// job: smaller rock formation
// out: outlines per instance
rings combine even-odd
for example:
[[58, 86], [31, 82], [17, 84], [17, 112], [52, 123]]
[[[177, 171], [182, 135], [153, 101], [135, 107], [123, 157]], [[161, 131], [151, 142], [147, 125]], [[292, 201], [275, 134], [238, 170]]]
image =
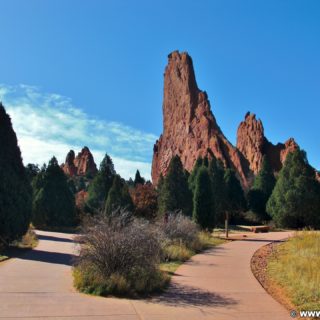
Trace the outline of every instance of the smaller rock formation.
[[257, 120], [256, 115], [248, 112], [245, 116], [245, 119], [239, 125], [237, 133], [237, 147], [238, 149], [248, 161], [250, 169], [252, 170], [255, 175], [261, 170], [263, 156], [266, 155], [274, 171], [276, 172], [280, 171], [285, 160], [288, 154], [300, 148], [293, 138], [288, 139], [285, 143], [279, 143], [275, 145], [268, 141], [264, 134], [264, 129], [261, 120]]
[[97, 170], [97, 167], [94, 161], [93, 156], [88, 147], [84, 147], [78, 154], [75, 158], [75, 152], [72, 150], [69, 151], [67, 155], [65, 163], [62, 166], [62, 168], [65, 173], [66, 174], [70, 176], [83, 176], [92, 175], [96, 174]]
[[241, 122], [238, 128], [237, 135], [237, 148], [244, 156], [248, 160], [250, 169], [254, 172], [255, 176], [259, 171], [262, 164], [264, 143], [265, 145], [264, 129], [263, 125], [260, 119], [258, 120], [256, 119], [256, 115], [249, 112], [245, 116], [245, 120]]
[[66, 174], [70, 176], [78, 175], [77, 174], [77, 169], [74, 163], [75, 157], [75, 152], [72, 150], [70, 150], [67, 155], [66, 157], [65, 164], [62, 165], [62, 167], [65, 173]]

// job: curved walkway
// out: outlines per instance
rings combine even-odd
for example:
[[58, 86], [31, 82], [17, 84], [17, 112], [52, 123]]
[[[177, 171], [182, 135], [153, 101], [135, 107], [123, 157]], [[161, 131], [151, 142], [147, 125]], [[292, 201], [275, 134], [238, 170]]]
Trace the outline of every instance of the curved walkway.
[[0, 263], [0, 319], [75, 319], [155, 320], [188, 320], [215, 319], [219, 320], [230, 319], [262, 320], [269, 319], [277, 320], [290, 319], [289, 312], [269, 296], [252, 275], [250, 267], [250, 260], [254, 252], [260, 247], [268, 242], [283, 239], [289, 236], [289, 232], [282, 232], [252, 235], [245, 240], [226, 243], [194, 257], [178, 269], [167, 292], [161, 295], [148, 300], [136, 300], [94, 297], [78, 293], [72, 287], [71, 262], [75, 249], [71, 234], [38, 231], [40, 245], [34, 250], [30, 251], [19, 257]]

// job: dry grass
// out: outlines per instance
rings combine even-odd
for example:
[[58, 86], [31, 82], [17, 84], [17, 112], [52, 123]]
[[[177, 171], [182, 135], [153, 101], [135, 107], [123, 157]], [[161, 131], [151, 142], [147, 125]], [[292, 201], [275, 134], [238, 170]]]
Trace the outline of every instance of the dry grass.
[[107, 278], [102, 276], [101, 273], [93, 268], [94, 267], [83, 269], [78, 266], [73, 268], [73, 282], [75, 287], [80, 291], [87, 294], [102, 296], [114, 295], [115, 296], [125, 296], [136, 297], [138, 292], [139, 296], [153, 292], [161, 291], [166, 288], [170, 278], [166, 271], [156, 271], [150, 278], [150, 275], [141, 274], [136, 280], [134, 291], [132, 289], [132, 283], [124, 276], [117, 273], [113, 273]]
[[165, 262], [160, 264], [160, 269], [161, 271], [166, 273], [170, 276], [174, 275], [174, 274], [177, 269], [182, 263], [183, 262], [174, 261], [170, 261], [172, 262]]
[[165, 254], [165, 262], [160, 263], [160, 270], [164, 272], [169, 276], [174, 275], [176, 270], [181, 264], [189, 259], [194, 255], [202, 251], [223, 243], [227, 241], [225, 240], [214, 237], [209, 232], [201, 231], [197, 234], [197, 239], [191, 243], [188, 247], [182, 242], [178, 243], [166, 245], [163, 250]]
[[31, 249], [35, 248], [38, 244], [38, 239], [36, 233], [30, 228], [27, 232], [22, 238], [21, 240], [14, 241], [10, 246], [21, 249]]
[[267, 272], [270, 278], [283, 288], [291, 301], [299, 310], [320, 310], [320, 232], [312, 231], [303, 231], [297, 233], [294, 237], [290, 239], [285, 243], [279, 246], [275, 252], [269, 259]]
[[3, 256], [0, 252], [0, 262], [8, 259], [8, 256], [4, 255]]
[[164, 247], [163, 250], [164, 260], [167, 261], [176, 261], [183, 262], [187, 260], [193, 255], [196, 253], [188, 248], [187, 248], [185, 244], [181, 243], [182, 244], [170, 244]]
[[200, 247], [200, 251], [219, 245], [226, 242], [226, 240], [219, 238], [215, 237], [211, 234], [207, 232], [201, 231], [198, 236], [199, 237]]
[[0, 262], [9, 259], [14, 251], [22, 249], [22, 250], [35, 248], [38, 244], [38, 239], [36, 234], [32, 228], [33, 227], [30, 227], [26, 234], [19, 240], [14, 241], [11, 243], [6, 247], [0, 247]]

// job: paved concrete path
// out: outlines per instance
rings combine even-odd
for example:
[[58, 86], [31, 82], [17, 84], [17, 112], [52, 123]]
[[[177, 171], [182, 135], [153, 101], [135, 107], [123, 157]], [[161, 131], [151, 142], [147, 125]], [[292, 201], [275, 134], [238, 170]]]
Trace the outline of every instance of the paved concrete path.
[[271, 241], [285, 239], [290, 233], [283, 232], [253, 235], [245, 241], [229, 242], [198, 255], [178, 269], [167, 292], [161, 295], [148, 300], [135, 300], [93, 297], [78, 293], [72, 288], [71, 261], [75, 248], [72, 239], [72, 235], [62, 233], [46, 232], [39, 231], [39, 244], [37, 248], [24, 254], [23, 256], [0, 263], [0, 319], [94, 319], [137, 320], [145, 319], [156, 320], [171, 320], [175, 319], [188, 320], [215, 319], [219, 320], [232, 319], [260, 320], [269, 319], [275, 320], [290, 319], [288, 312], [267, 294], [253, 276], [250, 269], [250, 260], [254, 252], [260, 247]]

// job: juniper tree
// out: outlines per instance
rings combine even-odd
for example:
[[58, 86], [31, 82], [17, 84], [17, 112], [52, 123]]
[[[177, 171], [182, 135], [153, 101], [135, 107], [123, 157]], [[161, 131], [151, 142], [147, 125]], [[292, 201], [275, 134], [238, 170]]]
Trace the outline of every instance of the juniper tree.
[[135, 176], [134, 182], [134, 186], [138, 185], [139, 184], [143, 184], [141, 185], [145, 184], [145, 180], [143, 177], [142, 178], [139, 170], [137, 170]]
[[29, 178], [23, 165], [20, 151], [16, 135], [12, 127], [11, 120], [1, 102], [0, 104], [0, 143], [1, 147], [0, 168], [0, 243], [7, 244], [11, 241], [19, 238], [27, 231], [30, 221], [32, 209], [32, 191]]
[[99, 171], [94, 178], [89, 186], [88, 191], [88, 196], [86, 204], [87, 208], [93, 213], [97, 213], [103, 211], [108, 194], [113, 182], [114, 177], [116, 173], [113, 162], [110, 156], [106, 154], [100, 165]]
[[270, 219], [266, 212], [266, 204], [272, 192], [276, 182], [273, 171], [266, 156], [264, 156], [261, 169], [255, 178], [254, 183], [252, 189], [248, 193], [247, 197], [248, 201], [248, 206], [253, 212], [257, 214], [260, 219], [263, 220]]
[[319, 183], [316, 179], [314, 169], [309, 165], [305, 151], [297, 150], [289, 154], [279, 174], [277, 181], [270, 198], [267, 203], [267, 211], [273, 219], [277, 226], [289, 228], [298, 228], [307, 227], [320, 228], [320, 187]]
[[181, 210], [185, 215], [190, 216], [192, 215], [192, 194], [188, 187], [188, 183], [186, 175], [179, 156], [174, 156], [171, 160], [169, 167], [168, 172], [164, 179], [163, 183], [159, 191], [159, 211], [160, 215], [170, 211], [177, 211]]
[[125, 182], [119, 175], [115, 175], [113, 181], [112, 186], [110, 189], [106, 200], [105, 205], [104, 211], [106, 215], [110, 215], [115, 211], [119, 209], [125, 209], [128, 211], [132, 211], [133, 209], [133, 203], [131, 197], [129, 193], [128, 187]]
[[203, 166], [199, 170], [195, 180], [195, 189], [193, 199], [193, 220], [197, 223], [203, 228], [208, 228], [210, 229], [214, 227], [215, 223], [214, 201], [214, 197], [212, 187], [212, 182], [210, 178], [209, 172], [207, 168]]
[[67, 178], [63, 171], [59, 165], [57, 160], [54, 156], [49, 162], [48, 166], [42, 169], [33, 182], [33, 192], [32, 221], [35, 226], [40, 228], [47, 227], [74, 226], [76, 222], [75, 200], [74, 195], [70, 189]]

